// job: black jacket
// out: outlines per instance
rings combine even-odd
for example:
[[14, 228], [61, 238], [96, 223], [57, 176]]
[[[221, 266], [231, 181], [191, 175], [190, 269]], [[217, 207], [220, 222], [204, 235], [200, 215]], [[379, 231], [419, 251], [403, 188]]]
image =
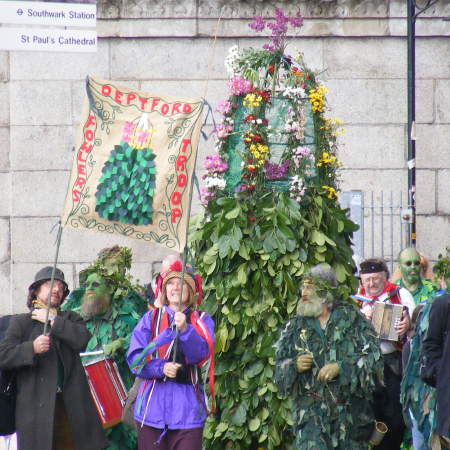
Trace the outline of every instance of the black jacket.
[[423, 371], [426, 375], [425, 381], [432, 385], [435, 384], [437, 397], [437, 417], [438, 421], [437, 434], [447, 436], [450, 428], [450, 378], [449, 374], [450, 368], [450, 294], [446, 294], [435, 299], [430, 311], [428, 332], [423, 342], [422, 354], [423, 358]]
[[54, 414], [58, 372], [58, 355], [62, 364], [64, 374], [63, 397], [72, 431], [76, 450], [98, 450], [106, 447], [106, 441], [103, 430], [90, 394], [86, 376], [80, 360], [79, 352], [83, 351], [91, 336], [79, 315], [70, 311], [59, 312], [50, 331], [51, 347], [47, 353], [36, 355], [33, 350], [33, 340], [43, 332], [44, 324], [31, 319], [31, 313], [12, 316], [5, 338], [0, 344], [0, 369], [16, 369], [17, 376], [16, 423], [20, 450], [52, 450]]

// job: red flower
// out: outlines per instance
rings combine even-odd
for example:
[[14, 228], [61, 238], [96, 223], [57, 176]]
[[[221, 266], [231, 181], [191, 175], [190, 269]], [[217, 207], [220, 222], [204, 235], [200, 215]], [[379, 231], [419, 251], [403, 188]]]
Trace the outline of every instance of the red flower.
[[256, 217], [252, 217], [254, 216], [250, 217], [249, 218], [250, 223], [251, 222], [255, 222], [256, 221]]
[[273, 74], [275, 69], [274, 65], [269, 65], [268, 68], [268, 72], [271, 74]]
[[255, 134], [252, 138], [253, 142], [259, 143], [263, 142], [263, 139], [260, 134]]
[[262, 119], [262, 124], [266, 126], [268, 125], [268, 120], [265, 118]]
[[253, 115], [249, 115], [242, 120], [245, 122], [249, 122], [254, 120], [257, 118]]
[[271, 92], [268, 90], [261, 90], [255, 89], [255, 93], [258, 95], [260, 95], [265, 102], [269, 102], [271, 97]]
[[255, 186], [253, 185], [248, 185], [248, 189], [249, 191], [253, 191], [255, 188]]

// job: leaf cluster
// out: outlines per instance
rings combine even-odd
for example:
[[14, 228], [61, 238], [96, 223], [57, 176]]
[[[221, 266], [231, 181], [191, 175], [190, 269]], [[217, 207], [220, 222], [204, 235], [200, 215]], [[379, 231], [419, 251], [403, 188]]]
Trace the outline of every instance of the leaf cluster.
[[355, 289], [350, 245], [352, 232], [356, 230], [356, 225], [348, 219], [335, 200], [328, 199], [320, 190], [311, 190], [301, 205], [290, 198], [287, 192], [269, 192], [259, 197], [249, 197], [243, 201], [234, 197], [222, 196], [209, 204], [205, 217], [197, 223], [190, 236], [198, 270], [203, 278], [206, 296], [202, 306], [214, 317], [216, 325], [216, 399], [219, 411], [217, 415], [207, 420], [204, 433], [207, 448], [216, 449], [226, 448], [245, 449], [261, 446], [268, 449], [287, 448], [291, 439], [290, 428], [292, 422], [289, 402], [279, 394], [273, 381], [275, 365], [274, 345], [278, 338], [280, 329], [294, 313], [299, 295], [302, 276], [312, 266], [319, 263], [327, 263], [334, 269], [340, 283], [350, 289]]

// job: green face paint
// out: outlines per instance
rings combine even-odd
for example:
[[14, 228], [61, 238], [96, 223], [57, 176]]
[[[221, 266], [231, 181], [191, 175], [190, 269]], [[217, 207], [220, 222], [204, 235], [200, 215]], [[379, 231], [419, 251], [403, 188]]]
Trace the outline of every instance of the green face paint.
[[414, 249], [408, 249], [403, 251], [400, 257], [399, 262], [399, 267], [402, 274], [402, 278], [404, 283], [407, 287], [412, 286], [419, 284], [421, 278], [420, 271], [420, 256]]
[[82, 316], [88, 318], [97, 315], [106, 313], [110, 307], [111, 299], [111, 293], [105, 279], [96, 273], [92, 273], [87, 279], [85, 285], [85, 292], [81, 309]]

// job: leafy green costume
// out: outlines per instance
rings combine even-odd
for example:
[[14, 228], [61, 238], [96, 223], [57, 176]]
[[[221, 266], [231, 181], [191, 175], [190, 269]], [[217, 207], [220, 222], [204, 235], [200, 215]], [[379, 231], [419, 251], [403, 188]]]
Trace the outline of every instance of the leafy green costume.
[[[318, 319], [311, 317], [296, 316], [287, 323], [276, 346], [276, 365], [275, 380], [281, 393], [289, 396], [292, 402], [294, 430], [296, 434], [295, 448], [301, 450], [312, 450], [349, 449], [356, 450], [368, 448], [368, 440], [373, 427], [374, 417], [370, 400], [375, 389], [377, 378], [381, 380], [383, 369], [378, 340], [372, 327], [361, 315], [356, 307], [346, 302], [340, 301], [334, 306], [325, 328], [321, 328]], [[322, 366], [337, 361], [341, 371], [334, 381], [326, 384], [317, 380], [317, 374]], [[296, 367], [297, 355], [311, 351], [315, 362], [310, 370], [299, 373]]]
[[[97, 272], [116, 288], [112, 293], [110, 309], [105, 313], [85, 320], [86, 325], [92, 336], [85, 351], [92, 351], [100, 349], [104, 346], [118, 339], [122, 339], [121, 346], [113, 358], [117, 365], [123, 381], [128, 390], [132, 385], [134, 378], [129, 369], [125, 359], [132, 331], [144, 313], [147, 309], [146, 303], [133, 289], [127, 276], [113, 269], [107, 269], [97, 262], [80, 275], [81, 280], [85, 279], [87, 273]], [[137, 437], [135, 431], [120, 423], [106, 431], [109, 442], [108, 450], [137, 449]], [[85, 288], [79, 288], [72, 291], [64, 304], [63, 309], [80, 312], [83, 297], [85, 292]]]
[[[435, 388], [428, 385], [421, 380], [420, 375], [421, 354], [422, 344], [428, 330], [429, 322], [429, 313], [437, 292], [435, 286], [428, 280], [422, 279], [423, 283], [415, 292], [421, 302], [427, 301], [416, 320], [415, 333], [409, 343], [410, 349], [408, 358], [403, 371], [403, 375], [401, 386], [400, 400], [404, 409], [404, 415], [406, 423], [411, 427], [410, 410], [418, 424], [418, 428], [423, 435], [425, 443], [428, 443], [431, 447], [432, 432], [437, 428], [436, 405]], [[426, 298], [425, 293], [429, 293]], [[416, 296], [413, 298], [417, 302]]]
[[420, 303], [425, 302], [429, 299], [435, 296], [438, 290], [434, 283], [430, 280], [423, 278], [421, 278], [419, 285], [415, 291], [410, 291], [404, 284], [401, 279], [395, 281], [395, 284], [405, 288], [410, 292], [414, 299], [415, 304], [417, 305]]

